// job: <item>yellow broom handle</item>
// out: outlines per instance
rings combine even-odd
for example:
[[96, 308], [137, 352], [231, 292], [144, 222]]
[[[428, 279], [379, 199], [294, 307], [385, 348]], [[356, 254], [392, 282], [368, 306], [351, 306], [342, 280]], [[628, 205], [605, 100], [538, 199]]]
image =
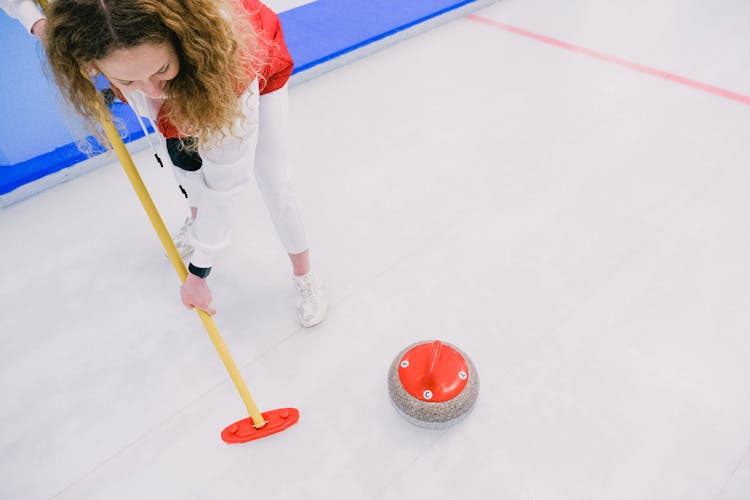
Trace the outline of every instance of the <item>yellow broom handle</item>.
[[[111, 120], [105, 120], [101, 122], [105, 133], [111, 144], [142, 205], [148, 216], [168, 256], [180, 279], [183, 283], [187, 276], [187, 270], [135, 166], [116, 128]], [[234, 384], [247, 408], [249, 414], [257, 428], [263, 427], [265, 422], [235, 364], [211, 316], [202, 310], [195, 308], [206, 329]]]
[[[102, 127], [154, 228], [169, 258], [181, 281], [184, 282], [187, 276], [187, 270], [132, 160], [116, 128], [110, 119], [101, 120]], [[220, 334], [211, 316], [205, 312], [195, 308], [212, 342], [242, 399], [256, 428], [262, 428], [266, 423], [255, 403]], [[44, 12], [48, 7], [48, 0], [37, 0]]]

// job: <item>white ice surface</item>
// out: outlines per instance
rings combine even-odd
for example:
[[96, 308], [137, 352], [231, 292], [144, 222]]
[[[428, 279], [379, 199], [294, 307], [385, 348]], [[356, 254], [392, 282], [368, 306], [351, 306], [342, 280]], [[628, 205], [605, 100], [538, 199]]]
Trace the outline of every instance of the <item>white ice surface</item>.
[[[302, 415], [298, 425], [274, 437], [229, 447], [218, 438], [222, 427], [247, 415], [198, 318], [178, 304], [177, 279], [117, 163], [0, 211], [0, 305], [0, 497], [4, 500], [67, 499], [363, 499], [740, 500], [750, 499], [750, 263], [750, 172], [747, 167], [750, 107], [462, 19], [299, 86], [291, 90], [292, 158], [312, 241], [314, 264], [324, 278], [332, 307], [326, 323], [304, 331], [295, 322], [290, 268], [255, 189], [242, 199], [232, 246], [219, 257], [212, 283], [219, 327], [261, 410], [297, 406]], [[747, 53], [750, 4], [739, 0], [594, 1], [504, 0], [479, 15], [743, 93], [750, 87]], [[432, 338], [447, 339], [471, 355], [483, 383], [474, 413], [454, 428], [435, 432], [410, 426], [393, 412], [386, 390], [387, 366], [405, 344]], [[169, 227], [176, 228], [187, 213], [169, 172], [160, 170], [145, 151], [134, 157]]]
[[313, 3], [317, 0], [268, 0], [263, 2], [273, 10], [278, 13], [296, 8], [308, 4]]

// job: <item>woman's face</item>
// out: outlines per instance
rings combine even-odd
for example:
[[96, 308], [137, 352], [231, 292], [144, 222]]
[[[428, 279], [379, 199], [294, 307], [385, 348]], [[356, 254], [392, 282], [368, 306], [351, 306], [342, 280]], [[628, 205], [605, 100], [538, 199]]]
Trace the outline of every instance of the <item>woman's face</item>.
[[130, 48], [116, 50], [103, 59], [95, 61], [97, 68], [115, 85], [124, 91], [139, 90], [150, 97], [162, 99], [167, 82], [175, 78], [179, 72], [179, 60], [173, 46], [170, 42], [163, 42], [158, 44], [146, 43]]

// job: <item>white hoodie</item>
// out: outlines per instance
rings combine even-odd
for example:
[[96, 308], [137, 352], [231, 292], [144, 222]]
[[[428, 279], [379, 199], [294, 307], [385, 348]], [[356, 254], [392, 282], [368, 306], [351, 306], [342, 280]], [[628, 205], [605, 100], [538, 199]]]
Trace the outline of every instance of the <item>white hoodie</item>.
[[33, 26], [36, 22], [44, 18], [35, 1], [31, 0], [0, 0], [0, 6], [9, 16], [17, 19], [26, 29], [30, 33]]
[[[250, 182], [248, 166], [253, 165], [257, 141], [258, 107], [259, 87], [256, 79], [246, 93], [241, 96], [244, 119], [235, 124], [239, 137], [232, 134], [211, 150], [201, 150], [203, 165], [202, 170], [189, 174], [176, 168], [178, 174], [183, 174], [184, 179], [178, 179], [184, 183], [190, 181], [194, 188], [190, 190], [191, 194], [191, 205], [200, 208], [192, 229], [191, 240], [195, 250], [190, 262], [199, 267], [211, 267], [213, 263], [213, 254], [228, 243], [230, 230], [229, 214], [233, 207], [235, 198]], [[19, 20], [29, 32], [35, 23], [45, 17], [34, 0], [0, 0], [0, 7], [9, 15]], [[142, 95], [127, 95], [129, 102], [134, 106], [137, 115], [150, 117], [152, 124], [162, 102], [149, 99]], [[301, 251], [307, 247], [300, 243]], [[297, 233], [304, 234], [300, 229]]]
[[[194, 172], [187, 172], [177, 168], [173, 169], [178, 178], [178, 182], [186, 188], [190, 198], [190, 205], [199, 209], [189, 237], [195, 250], [190, 260], [193, 265], [204, 268], [213, 266], [213, 256], [229, 243], [231, 230], [231, 214], [235, 206], [237, 196], [250, 184], [250, 173], [253, 169], [258, 134], [259, 92], [257, 78], [240, 98], [242, 104], [243, 118], [237, 120], [232, 130], [216, 145], [209, 149], [200, 148], [199, 152], [203, 162], [202, 168]], [[125, 93], [128, 102], [138, 116], [147, 117], [154, 124], [163, 100], [151, 98], [139, 91]], [[166, 149], [160, 140], [162, 152]], [[274, 186], [276, 182], [267, 182]], [[144, 126], [144, 133], [149, 136]]]

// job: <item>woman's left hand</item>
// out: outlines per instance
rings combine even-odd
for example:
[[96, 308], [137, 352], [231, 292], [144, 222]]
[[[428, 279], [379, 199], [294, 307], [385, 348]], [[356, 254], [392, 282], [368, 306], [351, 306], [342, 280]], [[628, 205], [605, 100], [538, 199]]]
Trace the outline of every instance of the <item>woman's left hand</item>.
[[206, 279], [201, 278], [189, 273], [184, 283], [180, 288], [180, 293], [183, 304], [189, 309], [198, 308], [204, 311], [210, 315], [214, 315], [216, 311], [212, 306], [212, 293], [208, 286]]
[[41, 41], [43, 45], [46, 45], [46, 31], [47, 19], [40, 19], [34, 23], [31, 29], [31, 33]]

